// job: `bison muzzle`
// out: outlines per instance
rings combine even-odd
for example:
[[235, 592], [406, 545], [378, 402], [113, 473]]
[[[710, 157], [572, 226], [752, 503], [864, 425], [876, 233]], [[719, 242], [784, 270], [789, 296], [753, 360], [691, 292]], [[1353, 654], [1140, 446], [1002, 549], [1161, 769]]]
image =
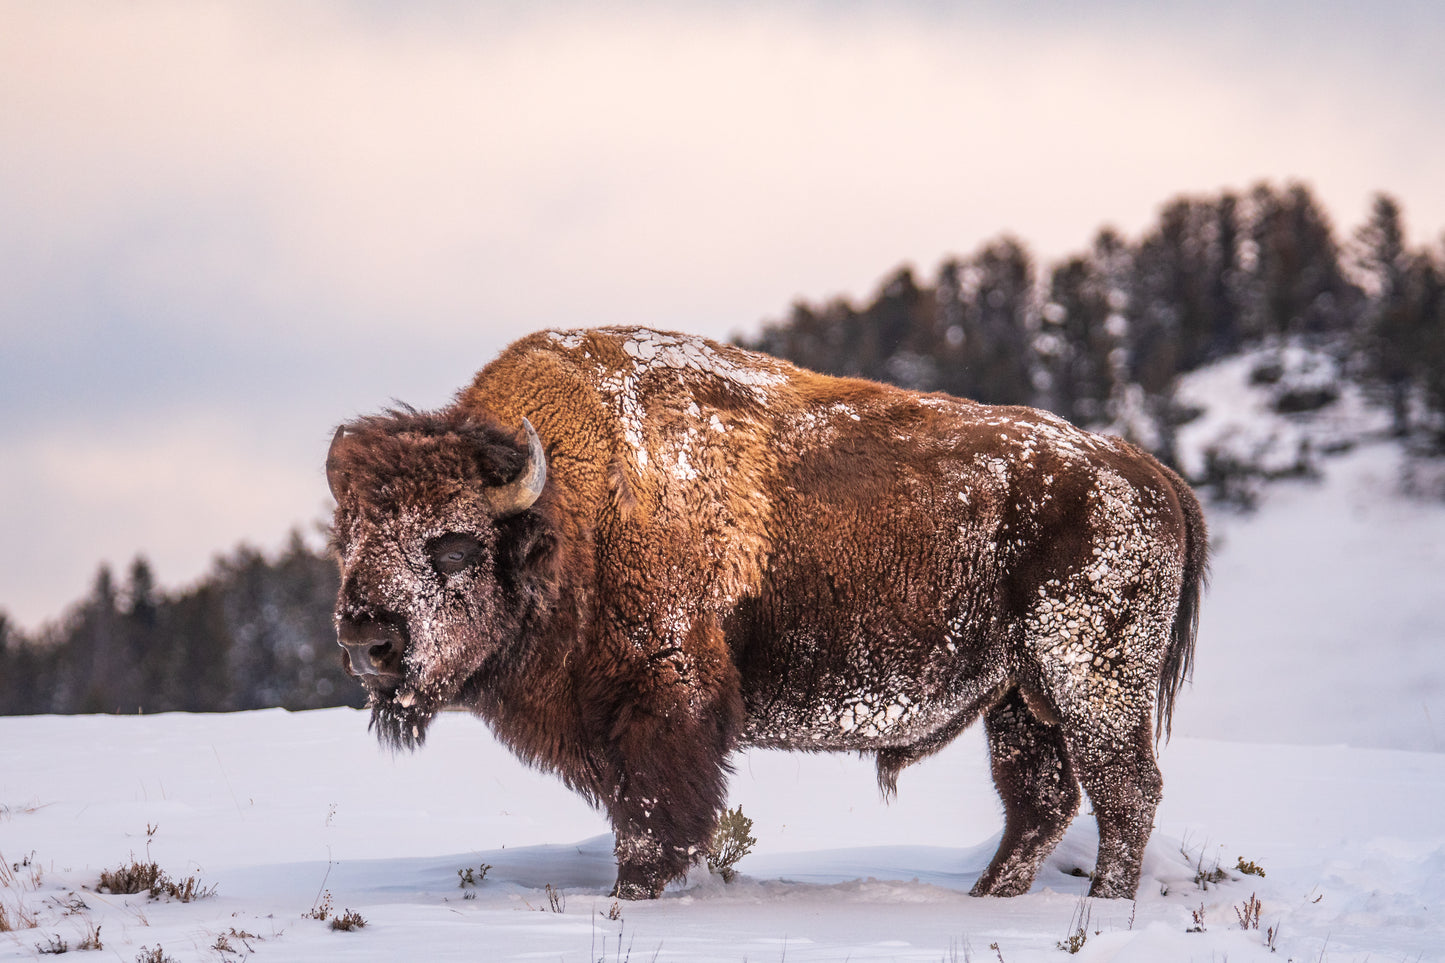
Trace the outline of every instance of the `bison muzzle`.
[[456, 706], [478, 714], [523, 761], [553, 771], [612, 819], [620, 898], [654, 898], [703, 853], [724, 801], [730, 754], [745, 746], [874, 753], [883, 792], [891, 793], [902, 768], [937, 751], [982, 715], [1006, 820], [1001, 846], [972, 891], [977, 895], [1023, 894], [1088, 793], [1100, 832], [1091, 896], [1132, 897], [1163, 785], [1153, 750], [1190, 668], [1208, 544], [1199, 503], [1177, 475], [1128, 442], [1084, 432], [1049, 414], [815, 374], [762, 355], [688, 336], [637, 329], [537, 333], [510, 346], [442, 411], [396, 410], [343, 425], [332, 442], [326, 470], [335, 500], [334, 545], [342, 577], [335, 618], [347, 668], [368, 689], [373, 728], [392, 747], [418, 746], [437, 711]]

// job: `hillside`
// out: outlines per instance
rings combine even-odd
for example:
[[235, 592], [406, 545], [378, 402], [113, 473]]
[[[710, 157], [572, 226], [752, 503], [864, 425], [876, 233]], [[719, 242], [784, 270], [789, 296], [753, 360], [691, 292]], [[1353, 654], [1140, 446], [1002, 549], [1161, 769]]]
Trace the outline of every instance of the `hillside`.
[[[1334, 400], [1306, 412], [1279, 413], [1276, 402], [1285, 394], [1330, 385], [1328, 357], [1292, 349], [1245, 354], [1208, 366], [1182, 379], [1178, 397], [1204, 413], [1179, 429], [1180, 464], [1200, 477], [1210, 459], [1235, 466], [1227, 488], [1236, 505], [1211, 504], [1209, 514], [1214, 552], [1210, 590], [1203, 610], [1194, 689], [1177, 711], [1176, 733], [1232, 740], [1443, 751], [1445, 747], [1445, 611], [1440, 604], [1445, 565], [1445, 503], [1435, 493], [1440, 459], [1415, 457], [1388, 433], [1388, 415], [1345, 381]], [[1261, 384], [1250, 372], [1281, 361], [1285, 370], [1280, 379]]]

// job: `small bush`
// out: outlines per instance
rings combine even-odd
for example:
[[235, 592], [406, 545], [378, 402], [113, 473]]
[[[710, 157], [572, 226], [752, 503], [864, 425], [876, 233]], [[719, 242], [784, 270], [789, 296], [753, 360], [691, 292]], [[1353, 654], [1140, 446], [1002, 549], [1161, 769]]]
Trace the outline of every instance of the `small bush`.
[[340, 915], [331, 920], [330, 928], [335, 931], [353, 931], [367, 925], [366, 920], [357, 913], [348, 908]]
[[40, 955], [62, 955], [70, 950], [68, 942], [58, 936], [48, 938], [47, 942], [43, 944], [39, 943], [35, 944], [37, 950]]
[[332, 915], [332, 898], [328, 889], [318, 900], [309, 911], [302, 914], [303, 918], [314, 919], [320, 921], [325, 921]]
[[[249, 955], [255, 952], [249, 941], [263, 939], [259, 935], [231, 927], [228, 933], [219, 935], [211, 948], [222, 955], [229, 953], [239, 955], [245, 954]], [[232, 939], [238, 940], [244, 949], [237, 948]]]
[[142, 863], [133, 858], [130, 865], [104, 871], [100, 874], [99, 889], [117, 895], [125, 895], [158, 890], [164, 874], [156, 862]]
[[1243, 907], [1234, 907], [1241, 930], [1259, 929], [1260, 916], [1262, 905], [1253, 892], [1248, 900], [1244, 903]]
[[204, 887], [197, 876], [191, 876], [179, 882], [168, 879], [163, 880], [162, 893], [171, 899], [184, 903], [214, 895], [217, 886]]
[[720, 818], [711, 840], [706, 858], [709, 870], [720, 875], [726, 883], [731, 883], [736, 877], [735, 864], [748, 854], [757, 840], [749, 834], [754, 822], [743, 814], [741, 807], [731, 810], [725, 810]]
[[459, 888], [474, 887], [485, 880], [487, 874], [492, 867], [488, 864], [482, 863], [477, 868], [475, 872], [469, 867], [457, 870], [459, 881]]
[[1220, 883], [1230, 879], [1228, 873], [1220, 867], [1217, 856], [1213, 865], [1208, 871], [1203, 868], [1205, 853], [1204, 847], [1200, 849], [1197, 860], [1192, 859], [1187, 840], [1180, 846], [1180, 852], [1186, 859], [1194, 862], [1196, 871], [1193, 881], [1200, 889], [1207, 891], [1211, 885]]
[[165, 954], [160, 945], [153, 949], [145, 946], [143, 946], [135, 959], [135, 963], [178, 963], [175, 959]]
[[1071, 926], [1076, 922], [1077, 926], [1071, 935], [1056, 944], [1057, 948], [1067, 952], [1072, 955], [1080, 952], [1084, 947], [1088, 938], [1088, 929], [1091, 917], [1091, 908], [1082, 899], [1071, 920]]
[[179, 881], [173, 879], [154, 862], [143, 863], [133, 858], [131, 864], [112, 870], [101, 871], [99, 890], [117, 895], [126, 895], [147, 892], [152, 899], [167, 898], [184, 903], [212, 896], [217, 891], [215, 886], [206, 887], [193, 875]]
[[545, 891], [547, 895], [550, 910], [555, 913], [561, 913], [565, 911], [565, 895], [549, 883], [545, 885]]
[[1242, 857], [1238, 857], [1236, 869], [1240, 872], [1247, 875], [1255, 875], [1262, 878], [1266, 876], [1264, 869], [1253, 861], [1247, 861]]
[[77, 946], [78, 949], [86, 951], [103, 949], [103, 944], [100, 935], [101, 927], [92, 923], [87, 921], [86, 933]]
[[1210, 870], [1206, 871], [1201, 868], [1197, 871], [1194, 881], [1199, 888], [1207, 891], [1211, 884], [1216, 884], [1229, 880], [1228, 873], [1217, 866]]
[[1063, 950], [1072, 955], [1080, 952], [1085, 946], [1087, 939], [1087, 933], [1083, 928], [1079, 928], [1074, 934], [1061, 941], [1056, 944], [1058, 949]]

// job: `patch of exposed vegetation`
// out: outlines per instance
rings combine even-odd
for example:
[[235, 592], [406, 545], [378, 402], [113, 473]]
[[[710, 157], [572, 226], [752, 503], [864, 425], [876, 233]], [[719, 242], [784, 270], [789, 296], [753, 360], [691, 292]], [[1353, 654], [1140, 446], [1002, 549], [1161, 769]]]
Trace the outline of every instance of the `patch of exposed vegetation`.
[[725, 810], [719, 820], [709, 845], [706, 860], [709, 870], [721, 876], [725, 883], [731, 883], [736, 877], [735, 864], [748, 854], [757, 841], [750, 833], [754, 821], [744, 815], [740, 806], [732, 810]]

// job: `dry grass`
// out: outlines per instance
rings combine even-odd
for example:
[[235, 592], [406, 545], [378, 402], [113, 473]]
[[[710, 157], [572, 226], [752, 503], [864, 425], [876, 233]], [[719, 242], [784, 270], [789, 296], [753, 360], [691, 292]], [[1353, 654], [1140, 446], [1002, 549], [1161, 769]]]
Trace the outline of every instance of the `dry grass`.
[[310, 910], [302, 914], [302, 918], [314, 919], [320, 921], [326, 921], [332, 914], [332, 897], [328, 890], [321, 894]]
[[0, 821], [9, 821], [18, 815], [31, 815], [48, 805], [35, 800], [29, 803], [15, 805], [5, 804], [0, 804]]
[[1259, 929], [1260, 917], [1262, 905], [1253, 892], [1242, 907], [1234, 907], [1241, 930]]
[[4, 903], [0, 901], [0, 933], [11, 932], [24, 929], [34, 929], [39, 923], [34, 915], [26, 910], [22, 904], [17, 903], [13, 909], [7, 907]]
[[545, 885], [545, 891], [548, 897], [550, 911], [554, 913], [561, 913], [565, 911], [565, 907], [566, 901], [563, 893], [549, 883]]
[[105, 870], [100, 873], [99, 890], [113, 894], [125, 895], [158, 890], [165, 875], [156, 862], [141, 863], [133, 858], [131, 863], [113, 870]]
[[[1080, 952], [1084, 947], [1088, 939], [1092, 908], [1085, 899], [1081, 898], [1071, 919], [1071, 934], [1056, 944], [1057, 948], [1072, 955]], [[1094, 935], [1099, 935], [1096, 929]]]
[[194, 875], [178, 880], [171, 877], [154, 862], [140, 862], [133, 857], [131, 863], [113, 870], [102, 871], [99, 883], [99, 890], [113, 894], [124, 895], [145, 892], [153, 899], [166, 898], [180, 902], [187, 903], [214, 895], [217, 889], [214, 885], [207, 887]]
[[1240, 872], [1247, 875], [1255, 875], [1262, 878], [1266, 876], [1265, 870], [1259, 865], [1251, 860], [1246, 860], [1242, 857], [1238, 857], [1236, 869]]
[[26, 908], [23, 897], [25, 890], [33, 892], [39, 888], [42, 873], [32, 854], [13, 864], [0, 855], [0, 924], [0, 933], [37, 928], [38, 920], [34, 913]]
[[[228, 933], [218, 935], [215, 941], [210, 948], [220, 954], [224, 961], [226, 953], [241, 956], [253, 955], [256, 951], [251, 944], [251, 940], [260, 941], [264, 939], [258, 935], [231, 927]], [[241, 944], [238, 949], [237, 943]]]
[[154, 948], [143, 946], [135, 959], [135, 963], [178, 963], [175, 959], [165, 954], [162, 947], [158, 946]]
[[366, 920], [357, 913], [348, 909], [331, 920], [330, 926], [331, 930], [349, 932], [366, 926]]
[[101, 927], [88, 920], [86, 922], [86, 933], [77, 945], [77, 949], [82, 950], [99, 950], [103, 949], [103, 945], [100, 935]]

